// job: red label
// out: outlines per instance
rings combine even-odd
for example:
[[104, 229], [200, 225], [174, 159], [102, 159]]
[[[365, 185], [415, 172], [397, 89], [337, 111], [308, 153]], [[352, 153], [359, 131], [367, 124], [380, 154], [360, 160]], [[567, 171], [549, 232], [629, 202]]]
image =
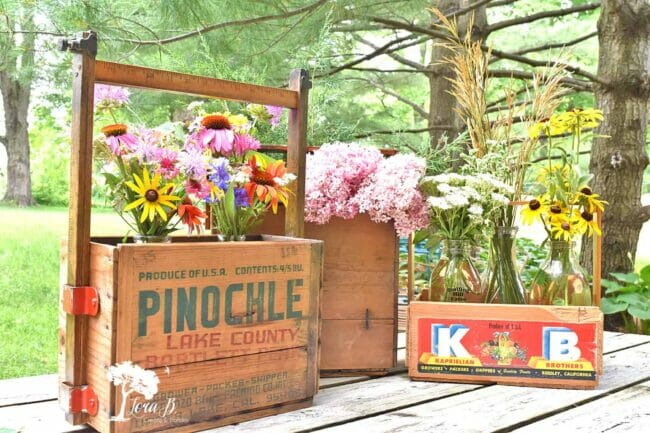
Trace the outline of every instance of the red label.
[[555, 322], [532, 322], [497, 320], [455, 320], [426, 318], [418, 320], [418, 369], [419, 373], [474, 375], [499, 377], [510, 376], [579, 380], [593, 380], [595, 376], [596, 352], [596, 324], [571, 324]]

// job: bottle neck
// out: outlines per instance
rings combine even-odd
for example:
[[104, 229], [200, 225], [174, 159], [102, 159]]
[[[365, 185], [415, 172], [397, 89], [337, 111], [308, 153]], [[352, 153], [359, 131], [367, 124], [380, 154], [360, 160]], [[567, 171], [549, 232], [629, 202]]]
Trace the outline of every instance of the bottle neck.
[[445, 252], [449, 258], [456, 257], [469, 256], [471, 248], [471, 243], [467, 240], [447, 240], [445, 246]]

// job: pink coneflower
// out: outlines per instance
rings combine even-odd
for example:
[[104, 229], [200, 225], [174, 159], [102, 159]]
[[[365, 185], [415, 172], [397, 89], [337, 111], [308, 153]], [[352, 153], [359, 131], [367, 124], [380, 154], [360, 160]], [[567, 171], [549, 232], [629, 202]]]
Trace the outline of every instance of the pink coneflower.
[[234, 134], [231, 123], [226, 116], [219, 114], [205, 115], [201, 121], [201, 127], [193, 134], [189, 138], [190, 141], [194, 141], [195, 147], [203, 150], [209, 148], [213, 153], [217, 153], [223, 156], [229, 156], [233, 151]]
[[187, 176], [199, 179], [205, 178], [207, 173], [205, 157], [201, 151], [194, 149], [187, 149], [178, 155], [178, 159]]
[[111, 124], [102, 128], [101, 131], [105, 136], [106, 143], [111, 150], [113, 154], [118, 156], [135, 151], [138, 145], [138, 139], [135, 135], [128, 133], [128, 127], [124, 124]]
[[255, 150], [259, 149], [261, 145], [259, 141], [255, 138], [248, 134], [235, 134], [234, 143], [233, 143], [235, 155], [238, 156], [243, 156], [247, 151], [251, 150]]
[[265, 107], [269, 115], [271, 115], [271, 120], [270, 118], [269, 122], [273, 127], [277, 127], [284, 112], [284, 108], [282, 107], [269, 105], [265, 105]]
[[117, 108], [125, 105], [129, 103], [129, 92], [126, 88], [101, 84], [96, 84], [94, 90], [94, 101], [95, 109], [102, 108]]

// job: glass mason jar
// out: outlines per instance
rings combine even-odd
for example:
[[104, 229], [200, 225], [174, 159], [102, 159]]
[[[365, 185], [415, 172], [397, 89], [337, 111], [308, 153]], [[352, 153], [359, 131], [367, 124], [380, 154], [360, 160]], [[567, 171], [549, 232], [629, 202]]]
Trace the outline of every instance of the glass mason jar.
[[446, 240], [443, 255], [431, 274], [428, 297], [428, 301], [457, 302], [482, 302], [484, 297], [479, 275], [470, 257], [471, 244], [467, 240]]
[[587, 277], [587, 273], [578, 262], [574, 250], [575, 243], [562, 240], [551, 240], [549, 254], [534, 279], [529, 292], [529, 303], [541, 305], [580, 306], [592, 306], [592, 293]]
[[483, 290], [486, 294], [485, 303], [512, 304], [525, 304], [525, 290], [519, 274], [516, 258], [516, 235], [519, 228], [510, 226], [500, 226], [496, 228], [490, 243], [490, 248], [488, 262], [488, 266], [483, 278], [483, 283], [487, 287]]
[[134, 243], [138, 244], [153, 243], [171, 243], [171, 237], [167, 235], [151, 235], [135, 234], [133, 237]]

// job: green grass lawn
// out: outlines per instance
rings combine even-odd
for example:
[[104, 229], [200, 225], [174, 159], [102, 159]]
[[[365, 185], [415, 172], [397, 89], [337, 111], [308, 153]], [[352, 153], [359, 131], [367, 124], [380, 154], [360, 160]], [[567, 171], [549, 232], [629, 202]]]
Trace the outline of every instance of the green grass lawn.
[[[59, 246], [67, 231], [67, 209], [42, 207], [22, 209], [0, 205], [0, 293], [0, 379], [56, 372], [59, 277]], [[121, 235], [126, 232], [126, 226], [112, 210], [101, 209], [92, 211], [92, 232], [96, 234], [108, 234]]]

